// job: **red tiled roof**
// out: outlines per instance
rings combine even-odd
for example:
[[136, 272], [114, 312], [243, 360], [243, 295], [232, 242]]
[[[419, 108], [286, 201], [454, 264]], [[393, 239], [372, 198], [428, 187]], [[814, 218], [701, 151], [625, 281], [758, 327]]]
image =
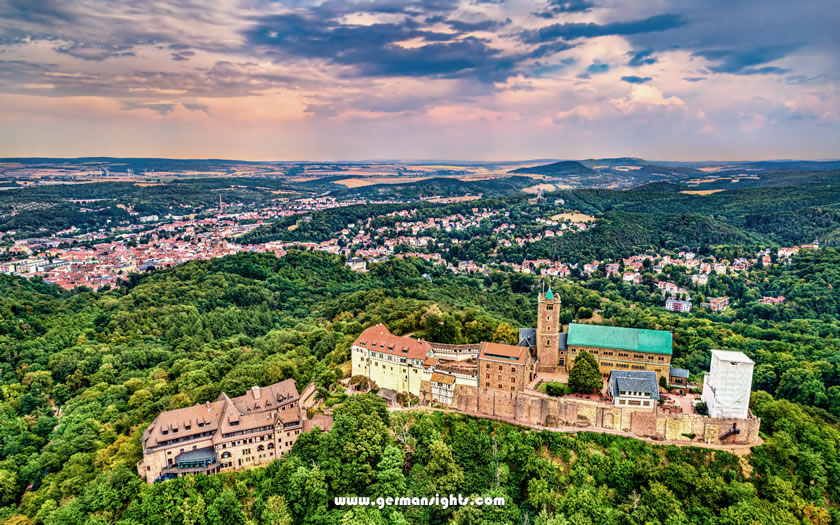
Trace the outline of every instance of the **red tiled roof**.
[[527, 358], [528, 348], [517, 346], [498, 343], [482, 342], [479, 354], [479, 359], [489, 359], [502, 362], [513, 362], [517, 364], [524, 364]]
[[384, 325], [380, 323], [364, 330], [352, 344], [369, 350], [412, 359], [425, 360], [427, 355], [431, 348], [429, 343], [421, 339], [420, 340], [408, 337], [398, 336], [391, 333]]

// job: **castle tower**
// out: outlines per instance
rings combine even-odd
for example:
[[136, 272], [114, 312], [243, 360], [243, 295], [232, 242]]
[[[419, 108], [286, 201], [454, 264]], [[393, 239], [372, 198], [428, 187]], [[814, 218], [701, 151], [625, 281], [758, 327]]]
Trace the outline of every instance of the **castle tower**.
[[539, 297], [538, 304], [537, 337], [537, 367], [539, 372], [556, 372], [558, 365], [559, 336], [560, 328], [558, 317], [561, 304], [560, 299], [555, 297], [550, 287], [547, 291]]

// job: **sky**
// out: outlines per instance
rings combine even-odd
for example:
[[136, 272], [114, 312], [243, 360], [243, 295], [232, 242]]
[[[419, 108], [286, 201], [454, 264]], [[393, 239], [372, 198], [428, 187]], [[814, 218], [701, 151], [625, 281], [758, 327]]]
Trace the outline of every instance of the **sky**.
[[483, 161], [630, 156], [659, 160], [708, 160], [815, 159], [840, 157], [840, 9], [836, 0], [631, 0], [452, 0], [181, 0], [0, 0], [0, 156], [111, 156], [285, 160], [446, 159]]

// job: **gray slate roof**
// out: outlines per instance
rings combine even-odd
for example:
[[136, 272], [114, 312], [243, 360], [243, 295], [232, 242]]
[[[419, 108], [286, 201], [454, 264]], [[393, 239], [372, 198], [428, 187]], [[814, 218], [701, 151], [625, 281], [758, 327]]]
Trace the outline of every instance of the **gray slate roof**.
[[536, 328], [519, 328], [519, 341], [518, 346], [530, 347], [537, 345], [536, 332]]
[[636, 371], [614, 370], [610, 373], [609, 386], [609, 391], [613, 397], [618, 397], [620, 392], [625, 391], [640, 392], [650, 394], [652, 399], [659, 399], [659, 389], [657, 381], [657, 374], [652, 371]]
[[211, 458], [217, 454], [213, 447], [206, 447], [199, 449], [186, 451], [176, 456], [176, 462], [197, 461], [206, 460]]
[[[519, 341], [517, 345], [527, 347], [537, 346], [537, 337], [536, 328], [519, 328]], [[560, 332], [558, 339], [558, 346], [559, 350], [567, 350], [567, 338], [568, 334]]]
[[566, 350], [567, 348], [567, 341], [568, 333], [560, 333], [559, 336], [558, 340], [558, 344], [559, 350]]
[[683, 378], [687, 379], [689, 375], [689, 371], [686, 369], [677, 368], [673, 367], [670, 367], [669, 375], [672, 377], [676, 377]]

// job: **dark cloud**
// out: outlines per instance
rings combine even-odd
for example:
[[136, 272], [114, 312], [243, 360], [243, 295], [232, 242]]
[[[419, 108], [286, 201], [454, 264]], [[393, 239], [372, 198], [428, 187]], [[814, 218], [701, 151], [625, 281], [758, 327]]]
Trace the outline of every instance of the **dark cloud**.
[[589, 74], [599, 74], [606, 73], [611, 67], [607, 64], [597, 62], [590, 64], [587, 68], [586, 72]]
[[704, 77], [683, 77], [683, 80], [689, 82], [698, 82], [706, 80], [706, 78]]
[[541, 43], [558, 39], [571, 40], [579, 38], [591, 38], [610, 35], [630, 35], [642, 33], [659, 32], [665, 31], [683, 26], [686, 22], [676, 14], [662, 14], [639, 20], [616, 22], [606, 24], [584, 23], [572, 23], [554, 24], [535, 30], [529, 30], [520, 34], [525, 43]]
[[503, 21], [485, 20], [477, 22], [467, 22], [459, 20], [447, 20], [446, 23], [455, 30], [462, 32], [485, 31], [489, 31], [501, 28], [511, 23], [509, 18]]
[[361, 2], [342, 0], [328, 0], [311, 10], [313, 14], [326, 19], [335, 19], [350, 14], [360, 12], [384, 14], [427, 14], [450, 13], [458, 7], [458, 0], [366, 0]]
[[[421, 28], [419, 24], [409, 19], [400, 24], [384, 23], [362, 26], [342, 24], [337, 21], [304, 16], [297, 14], [286, 14], [264, 18], [244, 34], [250, 45], [263, 50], [278, 59], [289, 58], [321, 58], [337, 64], [354, 67], [359, 74], [365, 76], [436, 76], [441, 77], [472, 76], [486, 82], [507, 78], [515, 68], [517, 61], [516, 57], [506, 57], [500, 51], [489, 46], [484, 40], [459, 34], [440, 33]], [[398, 42], [418, 38], [428, 43], [418, 47], [407, 48], [397, 45]]]
[[828, 80], [828, 75], [824, 74], [811, 76], [803, 75], [790, 75], [785, 78], [785, 82], [789, 84], [802, 85], [807, 84], [811, 84], [821, 82]]
[[741, 75], [768, 74], [780, 74], [785, 73], [789, 70], [774, 66], [761, 66], [765, 64], [783, 58], [799, 47], [794, 45], [779, 45], [770, 47], [756, 48], [745, 51], [726, 49], [717, 49], [696, 51], [693, 56], [703, 57], [710, 62], [709, 70], [715, 73], [727, 73]]
[[531, 13], [535, 16], [542, 18], [550, 19], [562, 13], [567, 13], [586, 12], [595, 7], [594, 1], [586, 0], [551, 0], [542, 10]]
[[181, 52], [171, 53], [172, 59], [176, 61], [188, 61], [191, 57], [195, 55], [195, 51], [179, 51]]
[[91, 44], [78, 42], [67, 45], [61, 45], [54, 48], [57, 52], [69, 55], [79, 59], [91, 61], [102, 61], [110, 58], [126, 56], [135, 56], [131, 46], [120, 44]]
[[550, 43], [543, 44], [534, 49], [529, 55], [530, 58], [540, 58], [571, 49], [577, 46], [563, 41], [558, 41]]
[[147, 109], [156, 112], [161, 115], [165, 115], [171, 112], [174, 109], [175, 103], [148, 103], [128, 102], [124, 102], [122, 108], [126, 110]]
[[653, 64], [657, 62], [656, 58], [652, 56], [653, 50], [651, 49], [643, 49], [645, 50], [635, 51], [627, 54], [630, 58], [628, 65], [632, 67], [638, 67], [644, 65], [649, 65]]
[[652, 77], [644, 77], [634, 76], [622, 76], [621, 79], [622, 81], [633, 84], [643, 84], [652, 80]]
[[63, 0], [6, 0], [0, 2], [0, 20], [13, 19], [28, 22], [43, 24], [50, 24], [58, 21], [69, 22], [74, 22], [77, 18], [68, 8], [70, 3]]
[[207, 113], [208, 111], [208, 106], [204, 104], [190, 103], [184, 102], [182, 104], [185, 109], [192, 111], [201, 111]]

